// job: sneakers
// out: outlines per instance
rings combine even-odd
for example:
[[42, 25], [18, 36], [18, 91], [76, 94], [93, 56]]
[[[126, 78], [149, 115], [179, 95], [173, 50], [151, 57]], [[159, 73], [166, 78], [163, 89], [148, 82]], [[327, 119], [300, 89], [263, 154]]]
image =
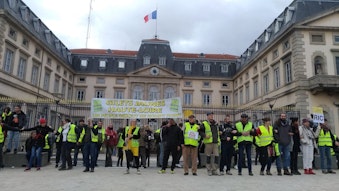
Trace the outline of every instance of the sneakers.
[[126, 172], [123, 174], [130, 174], [129, 169], [126, 169]]
[[330, 174], [335, 174], [337, 173], [332, 170], [331, 170], [326, 171]]
[[141, 172], [138, 168], [137, 170], [137, 174], [140, 175], [141, 175]]
[[185, 177], [186, 176], [190, 174], [187, 172], [184, 173]]
[[31, 168], [27, 167], [29, 168], [27, 168], [23, 171], [27, 171], [26, 172], [31, 170]]
[[249, 172], [249, 176], [253, 176], [254, 174], [251, 172]]
[[225, 172], [227, 173], [225, 174], [229, 175], [233, 175], [232, 174], [229, 170]]
[[310, 168], [308, 172], [309, 174], [314, 175], [316, 174], [312, 171], [314, 170]]
[[[197, 176], [197, 173], [194, 173], [191, 175], [196, 176]], [[187, 172], [187, 174], [188, 174], [188, 173]]]
[[158, 174], [165, 174], [166, 172], [166, 170], [161, 169], [163, 170], [158, 171]]
[[284, 171], [284, 175], [292, 175], [286, 168]]
[[170, 170], [172, 171], [169, 173], [174, 174], [175, 173], [174, 170]]
[[260, 175], [263, 176], [264, 176], [264, 171], [260, 171]]
[[182, 168], [182, 166], [183, 165], [179, 164], [174, 165], [178, 168]]
[[87, 169], [83, 170], [83, 172], [89, 172], [89, 168], [85, 168]]
[[272, 176], [272, 173], [270, 171], [266, 171], [266, 175]]

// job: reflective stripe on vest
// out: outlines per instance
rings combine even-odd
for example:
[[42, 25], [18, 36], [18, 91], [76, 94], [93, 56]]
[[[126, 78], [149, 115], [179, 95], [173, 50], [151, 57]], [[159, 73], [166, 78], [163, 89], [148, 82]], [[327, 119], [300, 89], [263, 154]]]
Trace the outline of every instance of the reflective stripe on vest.
[[269, 126], [269, 131], [267, 130], [265, 126], [259, 126], [259, 128], [261, 133], [262, 134], [258, 136], [260, 140], [260, 147], [263, 147], [268, 145], [272, 142], [274, 138], [273, 137], [273, 127], [271, 126]]
[[45, 147], [44, 145], [43, 149], [50, 149], [48, 138], [49, 138], [49, 134], [46, 134], [45, 139]]
[[190, 138], [188, 132], [192, 131], [193, 132], [198, 133], [198, 128], [200, 127], [196, 124], [195, 123], [192, 127], [191, 124], [188, 122], [185, 123], [184, 138], [184, 145], [190, 145], [195, 146], [195, 147], [199, 145], [198, 140], [199, 139], [196, 139]]
[[325, 133], [322, 128], [320, 131], [320, 133], [318, 139], [318, 145], [321, 146], [327, 146], [332, 147], [333, 143], [332, 145], [332, 140], [331, 135], [329, 131]]
[[[0, 126], [0, 143], [3, 143], [4, 141], [4, 132], [3, 134], [1, 123]], [[2, 152], [2, 151], [1, 150], [1, 152]]]
[[[245, 125], [245, 128], [243, 128], [243, 126], [242, 122], [238, 122], [237, 124], [236, 122], [236, 128], [239, 133], [246, 132], [248, 132], [252, 130], [252, 124], [253, 123], [249, 122]], [[244, 141], [253, 142], [253, 140], [252, 136], [243, 136], [241, 135], [237, 137], [237, 142], [239, 143]]]

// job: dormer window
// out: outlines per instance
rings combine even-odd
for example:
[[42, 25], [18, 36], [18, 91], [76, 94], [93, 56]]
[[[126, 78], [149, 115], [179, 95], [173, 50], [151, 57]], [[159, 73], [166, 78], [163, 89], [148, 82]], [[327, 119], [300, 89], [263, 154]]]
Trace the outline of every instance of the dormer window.
[[261, 41], [261, 39], [257, 39], [255, 45], [255, 51], [258, 51], [260, 47], [262, 39]]
[[33, 18], [33, 25], [34, 29], [36, 32], [40, 32], [40, 19], [38, 18]]
[[165, 56], [161, 56], [160, 58], [159, 56], [159, 65], [162, 66], [166, 66], [166, 57]]
[[186, 62], [184, 63], [185, 67], [185, 71], [187, 72], [190, 72], [192, 69], [192, 63], [190, 62]]
[[84, 59], [82, 59], [81, 62], [80, 66], [83, 68], [87, 68], [88, 60]]
[[277, 33], [280, 29], [282, 24], [283, 18], [277, 18], [275, 22], [274, 34], [275, 33]]
[[221, 64], [221, 72], [223, 73], [227, 73], [228, 71], [228, 66], [230, 65], [226, 64]]
[[210, 64], [208, 63], [203, 63], [203, 72], [210, 72]]
[[45, 30], [45, 36], [48, 43], [51, 43], [51, 31], [49, 30]]
[[125, 61], [119, 61], [118, 64], [118, 68], [120, 69], [124, 69], [125, 67]]
[[102, 60], [100, 61], [99, 62], [99, 68], [101, 69], [105, 69], [106, 67], [106, 61]]
[[288, 7], [285, 13], [285, 23], [288, 23], [292, 18], [293, 14], [295, 10], [295, 7]]
[[269, 41], [271, 34], [271, 29], [266, 29], [265, 32], [265, 36], [264, 34], [265, 40], [265, 42]]
[[28, 22], [29, 15], [29, 11], [27, 6], [21, 6], [20, 9], [21, 16], [24, 21]]
[[149, 56], [144, 56], [143, 59], [143, 64], [146, 65], [150, 65], [150, 63], [151, 57]]

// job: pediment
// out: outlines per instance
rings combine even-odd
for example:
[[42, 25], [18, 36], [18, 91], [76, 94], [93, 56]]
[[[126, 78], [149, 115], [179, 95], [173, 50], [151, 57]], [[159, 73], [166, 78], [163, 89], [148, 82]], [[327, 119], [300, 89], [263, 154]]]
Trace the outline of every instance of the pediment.
[[327, 12], [326, 14], [318, 15], [317, 17], [313, 17], [312, 19], [307, 20], [302, 23], [302, 25], [316, 27], [338, 27], [339, 17], [339, 13], [338, 11], [336, 12]]
[[139, 76], [148, 77], [173, 77], [177, 78], [181, 77], [181, 75], [170, 70], [166, 68], [160, 66], [156, 64], [151, 64], [153, 65], [146, 66], [131, 72], [126, 75], [131, 76], [136, 76], [141, 77]]

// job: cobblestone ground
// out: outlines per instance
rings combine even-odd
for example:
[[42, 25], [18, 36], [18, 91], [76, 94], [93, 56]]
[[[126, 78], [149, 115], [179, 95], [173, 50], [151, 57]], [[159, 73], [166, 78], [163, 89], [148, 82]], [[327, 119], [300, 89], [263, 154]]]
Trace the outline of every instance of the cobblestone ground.
[[[191, 173], [187, 176], [183, 176], [183, 168], [176, 169], [174, 174], [169, 173], [169, 169], [166, 174], [158, 174], [159, 168], [153, 167], [141, 169], [141, 175], [136, 175], [136, 169], [131, 169], [129, 175], [124, 175], [125, 167], [103, 167], [104, 163], [100, 160], [99, 167], [96, 168], [94, 173], [86, 173], [82, 172], [84, 168], [81, 166], [74, 167], [72, 170], [58, 171], [53, 164], [44, 167], [38, 172], [34, 168], [28, 172], [24, 172], [24, 168], [5, 168], [0, 170], [1, 191], [15, 191], [19, 190], [30, 191], [60, 191], [64, 190], [71, 191], [79, 190], [84, 191], [88, 190], [95, 191], [139, 190], [152, 191], [164, 191], [168, 190], [185, 191], [208, 191], [221, 190], [225, 191], [242, 190], [272, 190], [277, 191], [281, 190], [285, 191], [296, 190], [300, 191], [307, 190], [332, 191], [339, 190], [339, 171], [335, 170], [338, 174], [322, 174], [320, 170], [316, 170], [316, 175], [284, 176], [277, 176], [275, 166], [272, 167], [273, 176], [259, 176], [259, 166], [253, 166], [254, 173], [254, 177], [248, 176], [247, 169], [243, 169], [243, 175], [238, 177], [236, 169], [232, 169], [233, 175], [215, 176], [208, 176], [205, 169], [198, 169], [198, 176], [192, 176]], [[154, 159], [152, 159], [151, 166], [155, 165]]]

